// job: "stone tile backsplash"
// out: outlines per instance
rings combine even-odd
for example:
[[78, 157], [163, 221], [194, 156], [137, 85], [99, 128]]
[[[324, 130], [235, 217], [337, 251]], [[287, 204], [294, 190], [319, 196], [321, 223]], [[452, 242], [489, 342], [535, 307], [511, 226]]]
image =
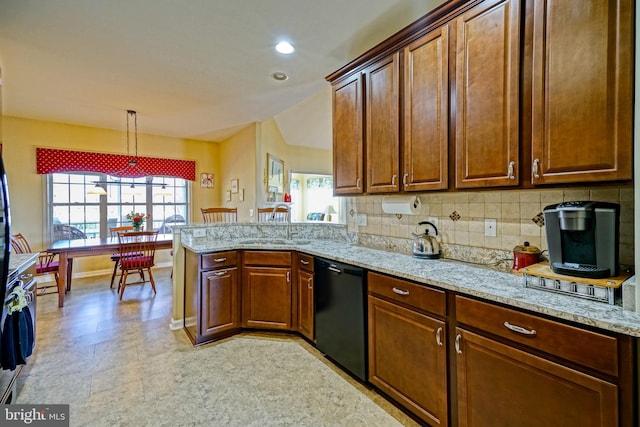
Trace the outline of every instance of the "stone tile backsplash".
[[[620, 228], [620, 263], [634, 265], [634, 227], [633, 186], [627, 186], [589, 188], [512, 190], [445, 193], [419, 193], [422, 204], [419, 215], [404, 215], [400, 218], [382, 211], [382, 201], [385, 196], [363, 196], [346, 198], [347, 231], [357, 234], [359, 244], [404, 253], [411, 253], [412, 232], [423, 232], [422, 225], [418, 229], [417, 222], [436, 218], [444, 253], [451, 257], [468, 256], [486, 261], [487, 256], [496, 262], [509, 256], [514, 247], [527, 241], [543, 250], [547, 249], [545, 229], [540, 214], [545, 207], [551, 204], [575, 200], [589, 200], [619, 203], [621, 207]], [[496, 219], [496, 237], [485, 236], [485, 219]], [[367, 226], [358, 226], [356, 220], [358, 214], [367, 214]]]

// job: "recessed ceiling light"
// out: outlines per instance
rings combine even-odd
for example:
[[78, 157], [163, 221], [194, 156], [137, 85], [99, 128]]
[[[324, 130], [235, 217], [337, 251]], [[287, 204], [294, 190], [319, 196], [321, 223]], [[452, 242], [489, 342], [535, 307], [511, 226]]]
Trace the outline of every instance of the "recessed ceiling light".
[[286, 41], [282, 41], [278, 43], [275, 46], [276, 51], [283, 54], [290, 54], [294, 52], [295, 50], [294, 46], [290, 43]]
[[275, 80], [280, 81], [284, 81], [288, 79], [288, 75], [282, 72], [276, 72], [271, 75], [271, 77]]

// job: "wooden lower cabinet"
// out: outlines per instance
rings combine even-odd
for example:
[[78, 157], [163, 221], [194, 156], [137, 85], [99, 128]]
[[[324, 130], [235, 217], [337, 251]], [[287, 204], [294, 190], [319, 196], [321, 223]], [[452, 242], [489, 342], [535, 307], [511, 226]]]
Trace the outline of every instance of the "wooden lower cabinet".
[[241, 323], [240, 308], [240, 299], [238, 281], [237, 267], [211, 271], [201, 273], [202, 301], [202, 314], [200, 318], [202, 335], [216, 335], [225, 332], [233, 331], [239, 328]]
[[245, 267], [243, 272], [242, 289], [243, 300], [242, 309], [243, 313], [242, 320], [242, 326], [250, 328], [282, 329], [289, 330], [292, 326], [292, 297], [291, 268], [275, 267]]
[[314, 297], [314, 272], [313, 257], [305, 254], [298, 254], [298, 271], [297, 275], [298, 293], [298, 332], [310, 340], [314, 341], [315, 335], [315, 329], [314, 318], [315, 314]]
[[199, 345], [229, 335], [240, 330], [241, 324], [240, 287], [237, 261], [238, 253], [234, 251], [201, 254], [185, 251], [185, 301], [184, 328], [194, 345]]
[[432, 425], [448, 426], [446, 326], [445, 321], [432, 316], [428, 313], [433, 313], [443, 317], [446, 312], [445, 292], [399, 279], [370, 272], [368, 276], [369, 382], [424, 421]]
[[480, 335], [461, 328], [456, 328], [456, 345], [458, 421], [459, 426], [517, 427], [538, 426], [588, 427], [618, 426], [618, 389], [616, 385]]
[[369, 381], [374, 385], [422, 419], [433, 425], [447, 425], [447, 389], [445, 337], [445, 322], [372, 296], [368, 296], [369, 320]]

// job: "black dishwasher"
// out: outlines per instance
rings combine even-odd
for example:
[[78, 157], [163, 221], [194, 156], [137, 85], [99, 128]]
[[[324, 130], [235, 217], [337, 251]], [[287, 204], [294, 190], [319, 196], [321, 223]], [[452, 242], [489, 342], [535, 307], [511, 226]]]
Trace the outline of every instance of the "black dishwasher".
[[317, 348], [329, 358], [363, 381], [367, 381], [366, 306], [366, 291], [364, 269], [316, 257], [315, 262], [315, 332]]

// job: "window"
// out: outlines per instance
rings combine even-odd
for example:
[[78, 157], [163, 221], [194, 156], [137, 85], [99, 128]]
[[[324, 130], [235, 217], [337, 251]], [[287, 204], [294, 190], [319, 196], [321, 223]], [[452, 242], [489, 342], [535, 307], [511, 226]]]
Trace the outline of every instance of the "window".
[[292, 222], [321, 221], [339, 223], [341, 219], [342, 204], [339, 198], [333, 196], [333, 177], [330, 175], [308, 174], [293, 172], [291, 176], [290, 190], [293, 202], [291, 208], [292, 218]]
[[[132, 212], [150, 213], [152, 217], [145, 224], [145, 229], [159, 230], [160, 233], [171, 233], [174, 225], [185, 224], [188, 217], [188, 181], [180, 178], [158, 177], [132, 178], [117, 178], [102, 174], [64, 173], [55, 173], [47, 175], [50, 198], [51, 241], [64, 239], [108, 237], [110, 227], [131, 224], [125, 216]], [[100, 181], [107, 192], [106, 196], [87, 193], [95, 185], [96, 181]]]

